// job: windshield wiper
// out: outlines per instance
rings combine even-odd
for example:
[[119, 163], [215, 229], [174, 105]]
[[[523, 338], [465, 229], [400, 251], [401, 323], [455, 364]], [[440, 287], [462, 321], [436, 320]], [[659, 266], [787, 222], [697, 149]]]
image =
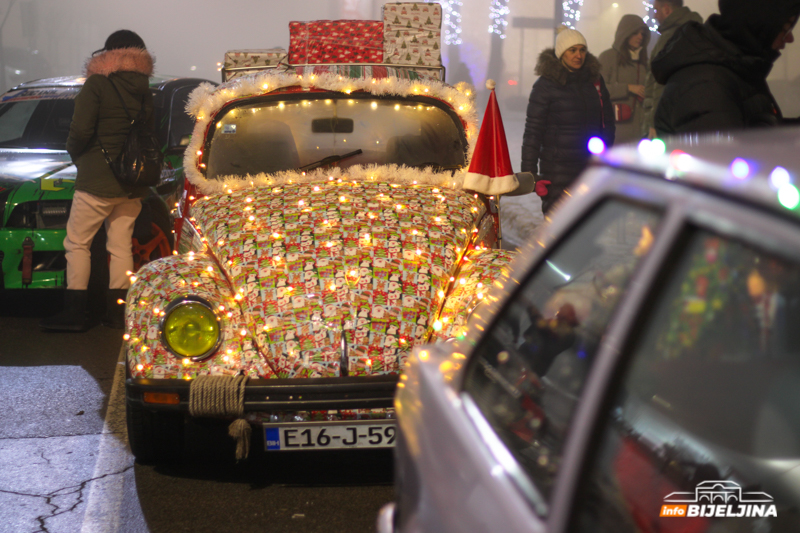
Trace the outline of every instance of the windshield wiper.
[[345, 154], [339, 155], [334, 155], [326, 157], [319, 161], [315, 162], [299, 167], [298, 170], [305, 172], [326, 166], [340, 161], [347, 158], [363, 153], [361, 149], [356, 150]]

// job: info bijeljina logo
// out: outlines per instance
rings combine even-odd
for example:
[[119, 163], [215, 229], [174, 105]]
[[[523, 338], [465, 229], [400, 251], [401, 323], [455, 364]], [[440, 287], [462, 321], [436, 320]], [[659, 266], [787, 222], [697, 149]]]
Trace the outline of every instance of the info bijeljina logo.
[[732, 481], [717, 480], [700, 482], [694, 492], [673, 492], [664, 498], [665, 504], [661, 507], [660, 517], [715, 517], [724, 518], [747, 517], [776, 517], [777, 513], [773, 497], [763, 492], [743, 492], [740, 485]]

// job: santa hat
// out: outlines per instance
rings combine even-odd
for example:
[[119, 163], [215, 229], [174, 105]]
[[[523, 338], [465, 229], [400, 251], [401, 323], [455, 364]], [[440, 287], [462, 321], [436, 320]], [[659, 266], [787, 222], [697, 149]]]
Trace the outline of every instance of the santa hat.
[[496, 83], [492, 80], [487, 80], [486, 85], [491, 91], [490, 96], [481, 126], [471, 162], [463, 184], [463, 188], [488, 195], [500, 195], [516, 190], [519, 184], [511, 165], [508, 147], [501, 116], [494, 90]]

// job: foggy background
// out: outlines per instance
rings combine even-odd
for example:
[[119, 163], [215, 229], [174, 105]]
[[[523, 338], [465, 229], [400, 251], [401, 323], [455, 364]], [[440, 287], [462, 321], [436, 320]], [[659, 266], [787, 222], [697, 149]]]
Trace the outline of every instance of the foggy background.
[[[232, 0], [224, 2], [205, 0], [141, 0], [135, 1], [99, 0], [0, 0], [0, 60], [3, 90], [32, 79], [80, 74], [87, 56], [102, 46], [109, 33], [125, 27], [139, 33], [156, 59], [156, 72], [161, 75], [190, 76], [219, 81], [217, 66], [227, 49], [289, 47], [288, 23], [292, 20], [338, 19], [381, 19], [382, 0]], [[441, 44], [448, 82], [469, 81], [478, 88], [478, 102], [483, 107], [488, 96], [484, 87], [487, 76], [496, 79], [498, 97], [506, 124], [513, 165], [518, 170], [524, 112], [531, 86], [536, 79], [533, 70], [538, 55], [542, 49], [553, 46], [554, 26], [561, 22], [562, 0], [495, 0], [508, 5], [504, 38], [490, 32], [492, 0], [442, 0], [443, 4], [450, 3], [461, 16], [461, 44]], [[580, 20], [574, 24], [586, 36], [590, 51], [596, 56], [611, 46], [619, 17], [627, 13], [648, 15], [646, 4], [641, 0], [565, 0], [580, 10]], [[800, 116], [800, 43], [789, 44], [773, 69], [769, 82], [786, 116]], [[687, 0], [685, 4], [705, 17], [717, 11], [716, 0]], [[658, 38], [654, 32], [651, 44]]]
[[[106, 36], [121, 28], [137, 31], [156, 58], [156, 74], [195, 77], [221, 81], [217, 66], [227, 49], [289, 48], [289, 20], [344, 19], [381, 19], [382, 0], [167, 0], [120, 1], [116, 0], [0, 0], [0, 83], [4, 91], [21, 82], [47, 77], [79, 75], [89, 54], [103, 46]], [[443, 0], [439, 2], [460, 14], [460, 35], [451, 34], [451, 40], [460, 44], [446, 44], [443, 26], [442, 55], [447, 71], [447, 83], [467, 81], [476, 85], [479, 109], [483, 109], [489, 96], [484, 84], [487, 78], [495, 79], [513, 167], [518, 172], [527, 101], [535, 76], [533, 72], [538, 53], [554, 44], [554, 27], [562, 22], [564, 5], [581, 11], [575, 27], [586, 35], [590, 52], [597, 56], [612, 45], [619, 18], [626, 13], [648, 16], [648, 2], [641, 0]], [[789, 44], [773, 69], [768, 81], [786, 117], [798, 117], [800, 110], [800, 43]], [[528, 236], [541, 220], [538, 196], [503, 198], [504, 235], [516, 245]], [[685, 0], [685, 4], [705, 18], [717, 11], [717, 0]], [[508, 8], [500, 24], [491, 17], [493, 5]], [[504, 31], [489, 33], [493, 23]], [[651, 47], [659, 35], [652, 33]]]

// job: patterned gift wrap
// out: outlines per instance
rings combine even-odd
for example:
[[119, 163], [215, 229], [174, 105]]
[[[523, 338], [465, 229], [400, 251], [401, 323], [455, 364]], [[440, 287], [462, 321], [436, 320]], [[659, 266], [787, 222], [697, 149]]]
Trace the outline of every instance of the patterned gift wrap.
[[441, 66], [441, 51], [440, 47], [441, 37], [442, 12], [440, 4], [414, 3], [391, 3], [383, 5], [384, 39], [384, 62], [388, 64], [399, 64], [423, 66]]
[[506, 279], [510, 271], [508, 266], [517, 255], [513, 252], [490, 249], [470, 249], [465, 256], [460, 270], [454, 282], [452, 291], [443, 304], [439, 317], [439, 325], [434, 324], [432, 342], [446, 340], [453, 337], [463, 338], [466, 332], [467, 318], [486, 296], [489, 289], [495, 282]]
[[[127, 345], [133, 377], [191, 377], [207, 372], [234, 374], [240, 368], [251, 377], [339, 377], [342, 339], [350, 347], [349, 376], [398, 373], [413, 346], [423, 343], [460, 255], [477, 233], [475, 225], [485, 210], [481, 201], [466, 191], [422, 185], [400, 185], [343, 178], [312, 183], [243, 189], [197, 199], [191, 215], [206, 247], [205, 252], [175, 256], [145, 265], [130, 290]], [[210, 361], [196, 363], [174, 357], [160, 344], [159, 324], [165, 308], [171, 301], [189, 294], [199, 295], [219, 309], [223, 342]]]
[[383, 39], [384, 30], [382, 21], [348, 20], [322, 20], [306, 22], [293, 21], [289, 23], [290, 37], [289, 62], [293, 64], [367, 63], [383, 63]]
[[[274, 67], [285, 61], [287, 57], [287, 53], [285, 49], [277, 48], [272, 49], [233, 50], [226, 52], [222, 70], [224, 82], [233, 79], [262, 70], [268, 67]], [[245, 67], [253, 67], [251, 70]]]
[[314, 66], [299, 66], [294, 69], [297, 74], [304, 75], [309, 74], [318, 75], [326, 73], [334, 74], [351, 78], [366, 78], [379, 79], [388, 78], [414, 80], [427, 79], [439, 80], [442, 72], [438, 69], [430, 69], [414, 67], [412, 68], [407, 67], [397, 68], [389, 66], [340, 65], [316, 65]]

